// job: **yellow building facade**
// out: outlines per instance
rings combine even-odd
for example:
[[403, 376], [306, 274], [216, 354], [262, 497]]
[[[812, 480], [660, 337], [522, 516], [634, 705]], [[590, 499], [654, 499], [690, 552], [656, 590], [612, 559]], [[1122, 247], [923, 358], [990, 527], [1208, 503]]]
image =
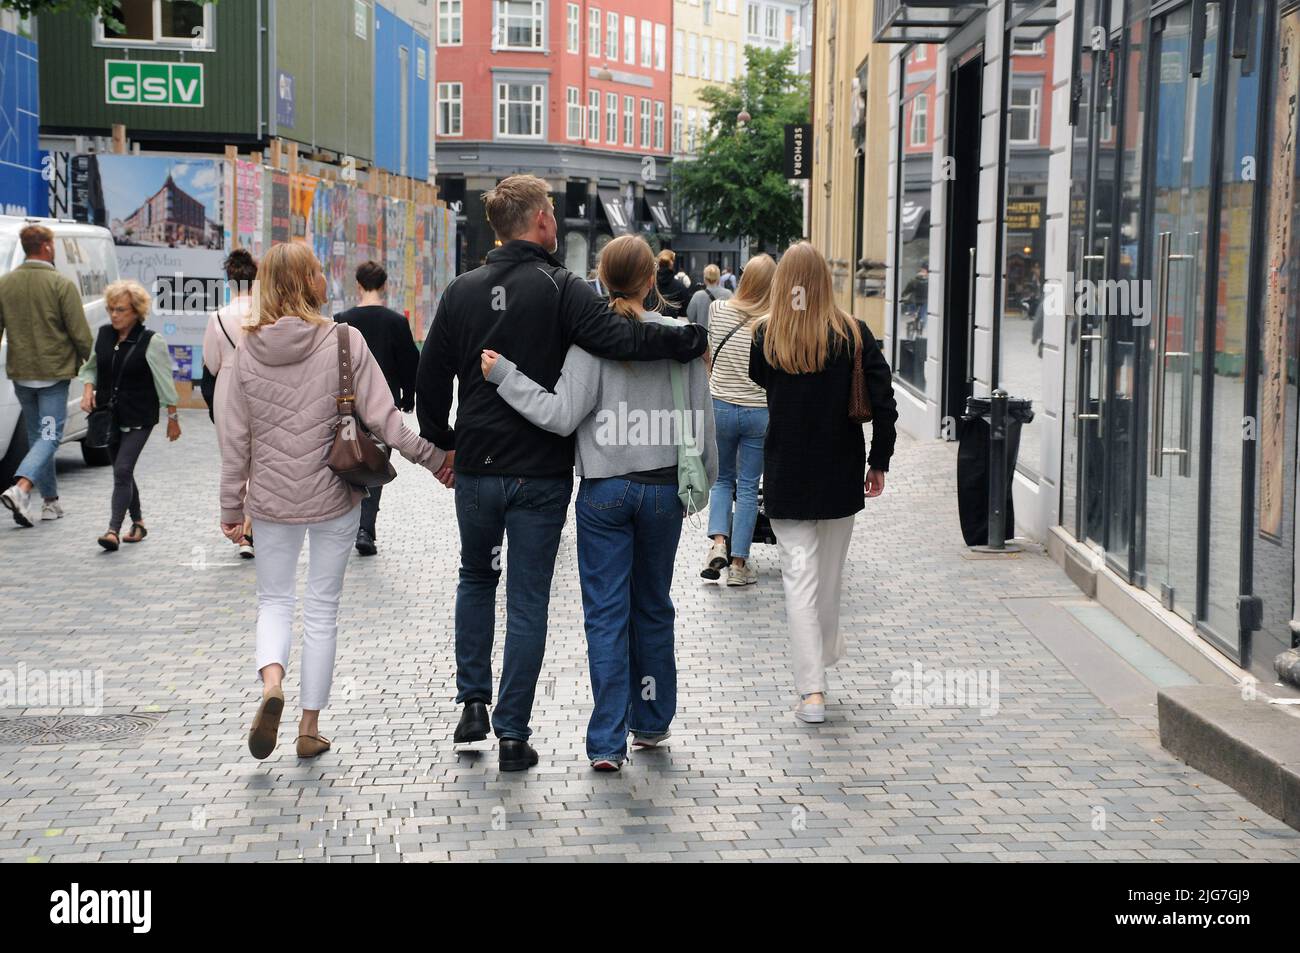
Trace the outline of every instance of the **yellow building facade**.
[[873, 44], [872, 4], [855, 0], [815, 0], [813, 23], [812, 121], [814, 132], [809, 238], [830, 260], [837, 303], [846, 311], [867, 322], [882, 341], [885, 333], [884, 281], [888, 222], [889, 129], [888, 98], [890, 47]]

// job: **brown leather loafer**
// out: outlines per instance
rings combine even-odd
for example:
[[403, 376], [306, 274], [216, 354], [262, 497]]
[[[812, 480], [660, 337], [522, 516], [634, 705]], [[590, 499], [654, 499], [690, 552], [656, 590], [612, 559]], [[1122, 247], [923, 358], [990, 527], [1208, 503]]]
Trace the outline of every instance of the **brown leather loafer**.
[[248, 741], [250, 753], [258, 760], [266, 759], [276, 748], [278, 728], [284, 705], [284, 697], [281, 687], [276, 687], [265, 694], [253, 722]]
[[322, 736], [301, 735], [297, 737], [296, 747], [297, 755], [301, 758], [313, 758], [331, 749], [330, 741]]

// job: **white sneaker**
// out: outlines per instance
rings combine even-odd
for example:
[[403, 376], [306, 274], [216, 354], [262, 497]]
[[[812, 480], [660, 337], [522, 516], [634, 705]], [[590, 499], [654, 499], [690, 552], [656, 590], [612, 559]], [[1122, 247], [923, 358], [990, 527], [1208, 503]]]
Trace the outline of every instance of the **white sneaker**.
[[801, 721], [812, 724], [820, 724], [825, 722], [825, 703], [809, 703], [802, 696], [794, 712], [795, 716]]
[[15, 484], [0, 494], [0, 504], [11, 511], [15, 522], [21, 527], [32, 527], [34, 523], [34, 514], [31, 507], [30, 491], [23, 491]]
[[719, 580], [721, 572], [726, 566], [728, 562], [727, 548], [725, 543], [714, 542], [711, 546], [706, 557], [705, 565], [701, 571], [701, 578], [708, 580]]
[[757, 580], [757, 571], [748, 560], [744, 565], [739, 567], [733, 564], [729, 568], [728, 572], [727, 587], [742, 587], [755, 584]]
[[64, 515], [63, 509], [58, 501], [45, 501], [42, 506], [41, 517], [41, 521], [51, 521], [61, 519]]
[[659, 746], [671, 736], [671, 731], [666, 731], [656, 734], [637, 733], [632, 731], [633, 742], [633, 746], [637, 748], [654, 748]]

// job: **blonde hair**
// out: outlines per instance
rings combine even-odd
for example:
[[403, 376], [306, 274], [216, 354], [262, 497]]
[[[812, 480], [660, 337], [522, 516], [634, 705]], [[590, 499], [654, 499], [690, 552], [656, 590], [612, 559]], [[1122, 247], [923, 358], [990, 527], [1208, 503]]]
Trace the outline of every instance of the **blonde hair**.
[[482, 195], [488, 221], [499, 239], [505, 241], [513, 239], [529, 230], [534, 214], [551, 203], [550, 189], [546, 181], [533, 175], [522, 174], [506, 177], [495, 187]]
[[771, 287], [777, 264], [770, 255], [761, 254], [748, 261], [738, 287], [728, 304], [750, 316], [758, 316], [766, 313], [770, 306]]
[[675, 266], [676, 258], [675, 252], [670, 249], [664, 249], [659, 252], [656, 260], [658, 267], [671, 269]]
[[706, 283], [711, 284], [717, 283], [720, 279], [721, 274], [719, 267], [715, 264], [707, 264], [703, 271], [703, 278]]
[[127, 298], [136, 315], [139, 322], [143, 323], [151, 310], [152, 298], [148, 291], [140, 284], [133, 280], [123, 279], [110, 283], [104, 290], [105, 307], [111, 307], [114, 301]]
[[275, 323], [282, 317], [289, 316], [298, 317], [307, 322], [321, 324], [330, 322], [319, 312], [323, 303], [318, 296], [314, 273], [321, 267], [310, 247], [300, 243], [280, 243], [267, 251], [259, 266], [259, 277], [254, 283], [253, 305], [246, 328], [252, 331]]
[[810, 373], [822, 370], [831, 358], [831, 333], [847, 344], [852, 339], [854, 348], [861, 347], [861, 332], [856, 321], [838, 307], [834, 300], [831, 273], [825, 257], [809, 242], [800, 242], [788, 249], [776, 269], [770, 291], [770, 310], [763, 322], [764, 330], [763, 353], [769, 364], [791, 374]]
[[662, 300], [653, 284], [656, 266], [656, 259], [649, 245], [640, 236], [626, 235], [612, 240], [601, 251], [599, 263], [599, 275], [601, 282], [611, 291], [610, 306], [613, 311], [629, 319], [641, 320], [644, 300], [639, 295], [649, 282], [656, 309], [662, 306]]

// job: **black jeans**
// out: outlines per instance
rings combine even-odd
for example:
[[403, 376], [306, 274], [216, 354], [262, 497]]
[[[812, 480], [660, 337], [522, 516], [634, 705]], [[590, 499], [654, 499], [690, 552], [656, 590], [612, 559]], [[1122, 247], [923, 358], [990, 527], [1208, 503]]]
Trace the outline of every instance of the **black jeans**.
[[368, 496], [362, 499], [359, 530], [365, 530], [374, 540], [376, 537], [376, 521], [380, 506], [380, 500], [383, 486], [368, 487]]
[[108, 449], [113, 468], [114, 479], [111, 503], [110, 530], [119, 532], [128, 508], [133, 522], [142, 522], [141, 504], [138, 487], [134, 479], [134, 470], [139, 457], [152, 431], [152, 426], [123, 432], [115, 427]]

